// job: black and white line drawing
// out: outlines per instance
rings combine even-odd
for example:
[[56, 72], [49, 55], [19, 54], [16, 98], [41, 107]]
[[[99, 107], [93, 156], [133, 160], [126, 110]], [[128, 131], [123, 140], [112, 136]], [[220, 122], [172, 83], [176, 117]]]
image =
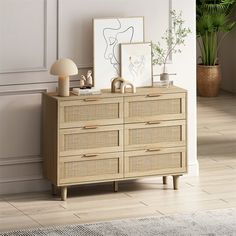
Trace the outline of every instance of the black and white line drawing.
[[129, 71], [133, 78], [133, 81], [141, 77], [145, 67], [146, 61], [145, 55], [141, 55], [137, 56], [130, 56], [129, 59], [129, 66], [128, 64]]
[[119, 72], [119, 69], [120, 65], [118, 52], [120, 51], [116, 48], [119, 46], [119, 43], [131, 43], [133, 39], [134, 33], [134, 26], [124, 27], [122, 25], [120, 20], [119, 19], [115, 19], [113, 20], [117, 22], [117, 27], [109, 28], [107, 27], [103, 29], [103, 35], [106, 45], [106, 47], [104, 53], [104, 59], [109, 61], [110, 63], [116, 71], [118, 76]]
[[145, 43], [144, 43], [121, 44], [121, 77], [131, 82], [134, 86], [138, 87], [147, 86], [151, 86], [152, 84], [152, 62], [151, 45], [150, 41]]
[[112, 18], [98, 19], [94, 19], [94, 78], [99, 81], [99, 88], [109, 88], [111, 81], [115, 78], [120, 76], [120, 44], [125, 43], [136, 43], [144, 41], [144, 17], [125, 17], [123, 18]]

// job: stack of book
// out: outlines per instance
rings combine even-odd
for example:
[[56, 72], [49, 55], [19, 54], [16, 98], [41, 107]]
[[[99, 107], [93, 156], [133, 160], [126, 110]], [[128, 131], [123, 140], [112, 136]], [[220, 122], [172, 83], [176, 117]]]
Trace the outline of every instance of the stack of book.
[[87, 89], [73, 88], [73, 90], [71, 92], [76, 95], [97, 95], [101, 94], [101, 90], [96, 89], [92, 88], [93, 89]]

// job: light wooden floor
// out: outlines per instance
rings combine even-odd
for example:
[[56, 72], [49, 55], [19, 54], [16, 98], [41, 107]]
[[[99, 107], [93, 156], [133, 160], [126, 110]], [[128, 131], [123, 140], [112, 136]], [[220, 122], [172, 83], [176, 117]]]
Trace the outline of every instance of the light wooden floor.
[[13, 195], [0, 197], [0, 231], [14, 229], [56, 225], [103, 221], [124, 218], [180, 213], [191, 212], [202, 210], [236, 207], [236, 96], [228, 94], [224, 94], [219, 97], [210, 99], [204, 98], [200, 98], [198, 104], [198, 155], [200, 166], [200, 177], [185, 177], [180, 179], [180, 190], [176, 191], [172, 189], [171, 177], [167, 186], [163, 186], [160, 178], [143, 179], [138, 181], [120, 184], [120, 189], [118, 193], [113, 193], [111, 184], [92, 186], [83, 186], [69, 191], [69, 197], [67, 202], [62, 202], [57, 198], [52, 198], [49, 192]]

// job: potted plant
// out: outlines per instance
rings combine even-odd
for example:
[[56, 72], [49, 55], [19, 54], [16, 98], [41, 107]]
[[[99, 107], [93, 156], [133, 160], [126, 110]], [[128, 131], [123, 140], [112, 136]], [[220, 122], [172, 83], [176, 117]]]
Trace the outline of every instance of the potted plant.
[[233, 8], [235, 4], [236, 0], [197, 0], [197, 39], [201, 54], [200, 58], [202, 63], [197, 65], [197, 83], [198, 93], [200, 96], [211, 97], [217, 96], [219, 92], [221, 79], [221, 69], [218, 61], [218, 57], [219, 49], [223, 40], [227, 34], [233, 29], [235, 25], [235, 21], [229, 19]]
[[191, 32], [190, 28], [184, 26], [184, 21], [182, 18], [182, 12], [178, 13], [174, 10], [172, 10], [171, 12], [170, 10], [171, 20], [171, 27], [165, 31], [164, 35], [162, 38], [163, 42], [165, 42], [166, 46], [162, 47], [160, 42], [152, 44], [153, 65], [156, 65], [163, 66], [162, 72], [160, 75], [160, 80], [169, 80], [169, 74], [168, 74], [166, 69], [166, 65], [171, 54], [181, 53], [181, 51], [180, 47], [184, 45], [185, 45], [185, 40], [187, 37]]

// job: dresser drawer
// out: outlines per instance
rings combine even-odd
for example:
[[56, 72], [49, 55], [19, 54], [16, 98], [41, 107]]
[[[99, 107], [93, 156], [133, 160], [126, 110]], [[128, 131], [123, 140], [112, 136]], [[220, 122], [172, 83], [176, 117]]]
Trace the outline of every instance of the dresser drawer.
[[125, 123], [138, 122], [157, 120], [185, 119], [186, 115], [186, 108], [185, 93], [169, 94], [157, 94], [151, 93], [151, 94], [140, 96], [125, 97], [124, 110], [124, 115]]
[[142, 149], [152, 148], [167, 147], [184, 146], [186, 142], [186, 127], [185, 129], [186, 124], [185, 120], [180, 120], [176, 121], [152, 121], [144, 123], [125, 124], [125, 134], [124, 138], [125, 146], [125, 151], [129, 150]]
[[66, 156], [75, 155], [94, 152], [98, 153], [105, 152], [114, 152], [123, 151], [123, 125], [115, 125], [111, 126], [87, 126], [79, 128], [69, 129], [60, 129], [59, 138], [59, 146], [60, 156]]
[[66, 101], [60, 102], [59, 109], [60, 110], [59, 121], [60, 128], [79, 127], [86, 125], [100, 125], [115, 124], [119, 124], [123, 123], [123, 98], [109, 98], [105, 99], [93, 97], [74, 101]]
[[123, 153], [117, 152], [118, 153], [100, 154], [88, 154], [77, 156], [73, 156], [61, 157], [59, 163], [59, 181], [60, 185], [67, 184], [96, 181], [107, 180], [113, 180], [119, 178], [123, 178]]
[[186, 150], [182, 146], [178, 148], [165, 148], [157, 150], [145, 150], [125, 152], [125, 177], [135, 177], [160, 174], [158, 175], [170, 174], [183, 173], [187, 171], [186, 154]]

